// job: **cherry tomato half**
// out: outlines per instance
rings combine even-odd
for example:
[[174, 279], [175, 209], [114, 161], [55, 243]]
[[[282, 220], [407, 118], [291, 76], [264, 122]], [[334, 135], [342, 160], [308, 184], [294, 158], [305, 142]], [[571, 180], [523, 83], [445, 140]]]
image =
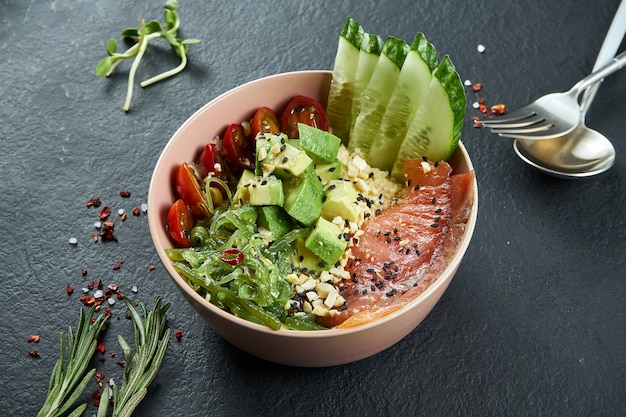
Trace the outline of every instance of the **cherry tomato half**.
[[240, 176], [244, 169], [254, 170], [254, 148], [252, 140], [245, 135], [243, 128], [240, 124], [231, 124], [226, 130], [223, 135], [221, 152], [224, 159], [227, 163], [230, 170], [235, 176]]
[[291, 100], [287, 105], [282, 116], [282, 131], [286, 133], [288, 137], [294, 139], [299, 137], [297, 124], [302, 123], [328, 132], [328, 122], [325, 110], [320, 103], [313, 99], [302, 95], [298, 95]]
[[207, 206], [205, 193], [201, 184], [201, 181], [198, 175], [192, 166], [185, 161], [178, 169], [176, 177], [176, 188], [178, 195], [188, 206], [191, 212], [196, 219], [201, 220], [209, 216], [209, 211]]
[[171, 237], [179, 247], [191, 247], [190, 238], [190, 233], [194, 226], [194, 219], [190, 210], [186, 204], [182, 199], [178, 199], [169, 209], [167, 217], [167, 229]]
[[215, 177], [223, 180], [227, 180], [226, 167], [218, 149], [217, 144], [213, 143], [208, 143], [205, 147], [199, 157], [196, 164], [199, 172], [200, 178], [204, 179], [210, 174], [214, 175]]
[[274, 110], [268, 107], [260, 107], [256, 112], [253, 117], [251, 125], [252, 138], [255, 139], [258, 133], [262, 132], [264, 133], [277, 134], [281, 132], [281, 127], [279, 122], [278, 117]]

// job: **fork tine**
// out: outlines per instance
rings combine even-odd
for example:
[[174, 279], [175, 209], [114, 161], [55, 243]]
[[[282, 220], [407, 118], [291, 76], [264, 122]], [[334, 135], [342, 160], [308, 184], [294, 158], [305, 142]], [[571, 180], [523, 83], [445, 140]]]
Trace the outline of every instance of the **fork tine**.
[[503, 129], [516, 128], [521, 128], [534, 125], [541, 122], [545, 121], [545, 117], [544, 117], [535, 113], [530, 116], [525, 118], [516, 120], [509, 122], [501, 122], [499, 121], [491, 123], [489, 122], [484, 122], [482, 126], [493, 128]]
[[496, 125], [504, 123], [513, 123], [536, 115], [536, 112], [529, 108], [529, 106], [526, 106], [517, 110], [513, 112], [508, 113], [505, 115], [498, 116], [494, 118], [480, 121], [484, 126]]
[[547, 121], [545, 119], [532, 125], [521, 127], [505, 128], [507, 127], [499, 128], [492, 128], [492, 133], [505, 134], [528, 134], [540, 132], [544, 132], [554, 127], [554, 123]]
[[513, 134], [508, 132], [502, 133], [497, 133], [501, 136], [519, 139], [538, 140], [551, 139], [565, 135], [569, 133], [575, 129], [576, 125], [566, 128], [559, 126], [554, 125], [546, 130], [527, 132], [517, 134]]

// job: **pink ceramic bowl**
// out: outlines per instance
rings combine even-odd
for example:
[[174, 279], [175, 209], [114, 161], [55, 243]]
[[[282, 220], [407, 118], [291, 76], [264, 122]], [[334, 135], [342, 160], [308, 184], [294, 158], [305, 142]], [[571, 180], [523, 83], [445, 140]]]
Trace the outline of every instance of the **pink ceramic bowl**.
[[[165, 253], [165, 249], [172, 247], [165, 225], [167, 211], [176, 198], [173, 183], [173, 177], [176, 169], [182, 162], [194, 160], [201, 148], [212, 138], [222, 133], [226, 126], [250, 118], [258, 107], [265, 106], [282, 109], [294, 95], [304, 95], [317, 99], [325, 106], [331, 77], [330, 71], [303, 71], [274, 75], [242, 85], [216, 98], [201, 108], [178, 129], [163, 150], [154, 170], [150, 185], [148, 198], [149, 228], [156, 251], [175, 284], [189, 303], [208, 323], [218, 334], [237, 347], [257, 357], [281, 364], [305, 367], [320, 367], [344, 364], [362, 359], [377, 353], [393, 345], [418, 326], [434, 307], [451, 281], [469, 245], [476, 221], [478, 198], [476, 184], [472, 211], [464, 236], [456, 254], [438, 279], [430, 285], [425, 292], [399, 310], [373, 322], [351, 328], [316, 331], [272, 330], [267, 327], [240, 319], [208, 302], [191, 288], [177, 273]], [[470, 159], [464, 147], [461, 143], [450, 161], [456, 173], [468, 172], [473, 169]]]

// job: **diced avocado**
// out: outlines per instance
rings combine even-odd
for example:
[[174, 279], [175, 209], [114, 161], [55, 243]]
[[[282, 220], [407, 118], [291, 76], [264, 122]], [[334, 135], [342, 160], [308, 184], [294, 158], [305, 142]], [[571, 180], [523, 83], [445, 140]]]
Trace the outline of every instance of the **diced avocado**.
[[317, 174], [320, 178], [323, 184], [327, 184], [328, 182], [335, 179], [339, 179], [341, 176], [342, 163], [337, 158], [333, 162], [325, 163], [321, 163], [315, 164], [314, 168]]
[[340, 259], [347, 246], [347, 242], [341, 238], [342, 232], [338, 226], [322, 217], [317, 220], [315, 227], [305, 242], [305, 247], [316, 255], [326, 264], [332, 266]]
[[317, 272], [330, 269], [333, 266], [325, 263], [316, 255], [305, 247], [305, 239], [299, 237], [295, 242], [296, 253], [294, 256], [294, 262], [300, 270], [305, 271], [310, 275], [313, 275]]
[[293, 223], [289, 215], [284, 210], [281, 206], [270, 205], [268, 206], [263, 206], [258, 208], [258, 225], [264, 228], [272, 233], [275, 239], [279, 238], [292, 229]]
[[330, 221], [338, 216], [349, 221], [356, 222], [358, 219], [357, 204], [358, 194], [351, 182], [340, 180], [331, 180], [326, 188], [325, 200], [322, 207], [322, 211], [321, 216]]
[[244, 170], [239, 180], [234, 194], [232, 199], [232, 203], [233, 207], [239, 207], [245, 204], [249, 203], [249, 193], [247, 184], [255, 177], [254, 173], [248, 170]]
[[331, 162], [336, 159], [341, 143], [341, 139], [331, 133], [300, 123], [298, 125], [299, 132], [300, 148], [304, 151], [316, 162]]
[[266, 175], [273, 174], [280, 178], [285, 179], [294, 176], [300, 176], [308, 166], [312, 164], [312, 159], [303, 151], [289, 144], [286, 134], [275, 134], [271, 135], [260, 133], [256, 139], [256, 169], [257, 175]]
[[302, 224], [307, 227], [312, 226], [319, 217], [321, 213], [324, 193], [323, 185], [315, 172], [311, 166], [304, 174], [297, 178], [294, 178], [285, 184], [285, 194], [284, 209], [289, 215]]
[[282, 181], [271, 174], [269, 177], [256, 177], [248, 183], [249, 200], [249, 204], [253, 206], [264, 206], [271, 205], [282, 206], [284, 203], [284, 194]]

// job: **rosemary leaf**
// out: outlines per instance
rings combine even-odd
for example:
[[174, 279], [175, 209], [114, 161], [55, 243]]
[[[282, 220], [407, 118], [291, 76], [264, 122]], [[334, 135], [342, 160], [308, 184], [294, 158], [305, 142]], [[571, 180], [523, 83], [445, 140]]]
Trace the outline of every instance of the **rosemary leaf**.
[[[36, 417], [57, 417], [62, 415], [70, 409], [81, 395], [90, 379], [95, 372], [95, 368], [88, 372], [86, 370], [97, 346], [97, 340], [107, 319], [106, 315], [101, 315], [92, 322], [96, 307], [92, 307], [86, 315], [81, 307], [76, 334], [72, 333], [72, 327], [68, 329], [66, 341], [65, 335], [61, 332], [60, 341], [60, 356], [53, 369], [50, 380], [50, 384], [46, 400]], [[80, 416], [86, 407], [86, 404], [81, 404], [69, 415], [74, 416]], [[67, 365], [63, 367], [67, 358]], [[70, 351], [65, 351], [67, 346]]]
[[[167, 320], [166, 313], [169, 308], [169, 303], [163, 305], [160, 297], [156, 297], [153, 309], [148, 312], [144, 303], [140, 303], [140, 307], [143, 314], [140, 314], [137, 308], [127, 297], [122, 298], [129, 310], [134, 327], [134, 337], [135, 341], [134, 354], [125, 339], [118, 335], [118, 341], [124, 352], [125, 361], [123, 381], [121, 387], [113, 384], [113, 410], [112, 417], [130, 417], [133, 411], [146, 395], [148, 387], [155, 377], [162, 363], [170, 337], [170, 329], [166, 327]], [[98, 409], [98, 417], [106, 415], [106, 405], [104, 400], [100, 404], [104, 409]], [[104, 389], [107, 396], [109, 387]]]

